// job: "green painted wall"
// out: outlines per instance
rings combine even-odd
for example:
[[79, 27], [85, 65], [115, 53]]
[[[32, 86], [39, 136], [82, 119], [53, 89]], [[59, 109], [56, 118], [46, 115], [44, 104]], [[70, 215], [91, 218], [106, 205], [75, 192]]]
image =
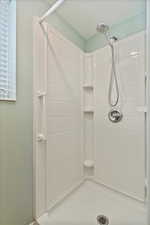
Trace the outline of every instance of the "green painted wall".
[[[0, 182], [0, 225], [25, 225], [32, 221], [32, 86], [33, 64], [33, 54], [32, 50], [33, 46], [33, 39], [32, 41], [33, 31], [32, 20], [34, 16], [42, 15], [49, 7], [49, 3], [43, 0], [17, 0], [17, 101], [13, 103], [5, 102], [0, 101]], [[76, 44], [82, 48], [84, 44], [82, 39], [70, 28], [67, 28], [67, 25], [55, 17], [53, 16], [52, 20], [53, 25], [61, 27], [61, 31], [69, 38], [73, 40]]]
[[[128, 19], [119, 24], [116, 24], [110, 28], [110, 33], [114, 36], [118, 37], [119, 41], [120, 40], [128, 36], [141, 31], [145, 29], [146, 25], [146, 19], [145, 12], [141, 14], [134, 17]], [[86, 42], [85, 49], [86, 52], [91, 52], [99, 48], [101, 48], [105, 46], [106, 45], [106, 41], [103, 34], [98, 33], [95, 35]]]
[[[71, 41], [85, 52], [91, 52], [95, 50], [103, 47], [106, 45], [106, 41], [103, 35], [102, 35], [98, 33], [94, 35], [94, 36], [87, 40], [84, 39], [70, 24], [59, 15], [55, 13], [49, 19], [48, 17], [48, 22], [53, 26], [60, 32], [68, 39]], [[113, 25], [110, 29], [110, 33], [115, 36], [117, 36], [119, 40], [123, 39], [131, 35], [141, 31], [145, 29], [146, 25], [146, 21], [145, 12], [131, 18], [126, 19], [126, 20], [121, 22], [121, 23]]]
[[33, 67], [32, 46], [32, 19], [33, 15], [39, 15], [46, 10], [47, 6], [43, 4], [43, 1], [32, 0], [28, 1], [24, 0], [17, 0], [17, 101], [14, 103], [0, 102], [0, 152], [1, 155], [0, 160], [1, 169], [0, 171], [1, 189], [1, 196], [0, 223], [2, 225], [24, 225], [32, 221], [32, 71]]

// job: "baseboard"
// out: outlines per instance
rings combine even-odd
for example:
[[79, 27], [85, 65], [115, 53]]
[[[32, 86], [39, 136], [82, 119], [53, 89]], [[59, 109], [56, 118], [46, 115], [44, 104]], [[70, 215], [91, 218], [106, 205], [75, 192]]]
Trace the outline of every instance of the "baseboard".
[[40, 224], [36, 223], [36, 221], [33, 222], [28, 225], [38, 225]]
[[33, 222], [28, 225], [41, 225], [36, 221]]
[[[41, 216], [37, 219], [37, 224], [35, 224], [35, 225], [40, 225], [44, 223], [44, 224], [47, 224], [49, 220], [49, 218], [48, 218], [48, 213], [46, 213]], [[34, 225], [34, 224], [33, 225]]]
[[36, 221], [35, 220], [28, 225], [41, 225]]

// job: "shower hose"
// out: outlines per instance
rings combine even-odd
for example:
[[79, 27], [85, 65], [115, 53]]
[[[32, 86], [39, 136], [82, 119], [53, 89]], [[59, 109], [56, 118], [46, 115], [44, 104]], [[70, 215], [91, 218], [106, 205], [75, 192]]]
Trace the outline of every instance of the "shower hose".
[[[111, 43], [109, 43], [109, 45], [111, 49], [111, 56], [112, 58], [111, 73], [109, 87], [108, 97], [108, 101], [110, 106], [113, 107], [117, 106], [119, 99], [119, 87], [117, 78], [116, 69], [115, 58], [115, 54], [114, 45]], [[115, 93], [114, 102], [112, 99], [113, 91], [115, 91]]]

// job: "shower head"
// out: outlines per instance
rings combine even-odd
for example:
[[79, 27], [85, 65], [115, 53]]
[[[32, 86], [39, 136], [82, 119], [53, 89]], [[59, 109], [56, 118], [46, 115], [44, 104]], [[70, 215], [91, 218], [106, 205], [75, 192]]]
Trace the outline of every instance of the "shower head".
[[109, 30], [109, 26], [103, 23], [99, 24], [97, 26], [97, 31], [101, 33], [106, 34]]
[[112, 44], [118, 40], [118, 38], [114, 36], [110, 36], [109, 31], [110, 30], [108, 25], [107, 25], [103, 23], [99, 24], [98, 23], [96, 30], [97, 28], [97, 31], [104, 35], [109, 45], [112, 47]]

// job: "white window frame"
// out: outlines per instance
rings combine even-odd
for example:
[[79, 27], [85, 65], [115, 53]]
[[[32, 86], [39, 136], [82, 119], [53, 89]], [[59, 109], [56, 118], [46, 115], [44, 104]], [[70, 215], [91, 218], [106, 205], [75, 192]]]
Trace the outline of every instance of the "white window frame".
[[8, 24], [9, 22], [8, 29], [8, 82], [10, 86], [10, 89], [8, 86], [8, 96], [6, 97], [2, 97], [4, 96], [0, 95], [0, 101], [16, 101], [16, 0], [8, 0], [10, 1], [9, 6], [9, 13]]

